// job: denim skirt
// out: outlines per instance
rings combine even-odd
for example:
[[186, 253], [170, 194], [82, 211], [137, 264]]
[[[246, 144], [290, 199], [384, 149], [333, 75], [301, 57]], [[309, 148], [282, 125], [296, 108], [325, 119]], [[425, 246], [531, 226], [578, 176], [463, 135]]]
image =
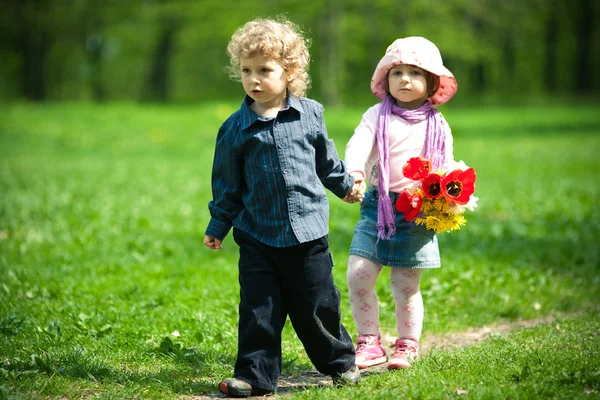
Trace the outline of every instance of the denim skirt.
[[395, 204], [398, 194], [393, 192], [389, 193], [394, 212], [396, 233], [388, 240], [377, 237], [377, 227], [378, 192], [375, 188], [369, 188], [360, 206], [360, 219], [356, 224], [349, 254], [360, 256], [385, 266], [403, 268], [440, 268], [440, 257], [437, 237], [433, 231], [429, 230], [424, 226], [415, 224], [414, 221], [409, 222], [404, 219], [403, 214], [395, 209]]

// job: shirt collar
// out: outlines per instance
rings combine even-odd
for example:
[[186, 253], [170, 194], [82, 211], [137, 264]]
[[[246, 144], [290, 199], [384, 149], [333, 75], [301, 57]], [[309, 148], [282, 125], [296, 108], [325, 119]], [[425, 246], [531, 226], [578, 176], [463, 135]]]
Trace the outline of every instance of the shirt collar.
[[[247, 95], [246, 95], [242, 103], [241, 110], [241, 128], [246, 129], [259, 119], [257, 115], [250, 107], [254, 100]], [[290, 109], [294, 109], [303, 114], [304, 112], [300, 99], [292, 95], [288, 95], [287, 99], [287, 103], [285, 107], [279, 112], [286, 111]]]

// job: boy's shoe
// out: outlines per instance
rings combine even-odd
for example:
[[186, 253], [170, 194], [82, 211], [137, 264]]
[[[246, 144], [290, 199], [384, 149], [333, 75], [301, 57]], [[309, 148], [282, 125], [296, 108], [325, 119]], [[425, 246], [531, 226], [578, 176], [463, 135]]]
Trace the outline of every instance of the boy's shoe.
[[398, 339], [395, 343], [395, 352], [387, 368], [391, 370], [401, 368], [407, 368], [411, 367], [410, 361], [411, 362], [417, 359], [419, 351], [419, 346], [417, 342], [409, 339]]
[[340, 386], [353, 385], [358, 384], [361, 379], [360, 372], [359, 368], [355, 365], [350, 368], [350, 369], [343, 373], [336, 375], [332, 376], [333, 382], [335, 386]]
[[234, 378], [227, 378], [220, 383], [219, 388], [220, 392], [230, 397], [241, 398], [249, 397], [254, 396], [264, 396], [273, 392], [260, 389], [255, 389], [248, 383], [240, 379]]
[[356, 365], [362, 369], [381, 364], [386, 362], [388, 358], [385, 350], [381, 344], [380, 335], [362, 335], [357, 339], [356, 358]]

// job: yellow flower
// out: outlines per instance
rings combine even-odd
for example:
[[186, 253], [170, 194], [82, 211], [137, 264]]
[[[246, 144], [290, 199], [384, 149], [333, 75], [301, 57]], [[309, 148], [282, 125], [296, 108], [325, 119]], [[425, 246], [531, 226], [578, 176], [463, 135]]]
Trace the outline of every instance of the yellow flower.
[[421, 211], [424, 215], [428, 215], [435, 209], [434, 202], [431, 200], [425, 197], [424, 196], [422, 205], [421, 207]]
[[428, 216], [424, 219], [423, 223], [426, 227], [428, 229], [433, 230], [436, 234], [445, 230], [446, 226], [446, 224], [441, 219], [434, 216]]
[[437, 201], [437, 198], [435, 202], [434, 200], [432, 203], [432, 208], [439, 211], [444, 211], [444, 201]]
[[424, 217], [420, 217], [415, 219], [415, 223], [420, 225], [424, 225], [427, 229], [432, 230], [437, 234], [442, 232], [446, 232], [458, 230], [466, 224], [466, 219], [461, 215], [457, 215], [437, 212], [435, 215], [428, 215]]
[[460, 227], [465, 226], [467, 221], [465, 217], [462, 215], [454, 215], [455, 222], [457, 226], [456, 230], [457, 229], [460, 229]]

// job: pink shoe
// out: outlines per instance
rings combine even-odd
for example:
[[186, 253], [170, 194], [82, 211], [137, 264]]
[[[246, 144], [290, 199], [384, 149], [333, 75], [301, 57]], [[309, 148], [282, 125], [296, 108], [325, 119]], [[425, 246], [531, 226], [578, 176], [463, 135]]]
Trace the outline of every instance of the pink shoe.
[[355, 364], [361, 369], [366, 368], [384, 363], [387, 361], [387, 355], [384, 348], [381, 346], [380, 335], [362, 335], [357, 339], [356, 358]]
[[398, 339], [395, 343], [395, 352], [390, 362], [387, 367], [389, 369], [407, 368], [412, 367], [410, 363], [416, 360], [418, 356], [419, 350], [419, 346], [417, 342], [409, 339]]

